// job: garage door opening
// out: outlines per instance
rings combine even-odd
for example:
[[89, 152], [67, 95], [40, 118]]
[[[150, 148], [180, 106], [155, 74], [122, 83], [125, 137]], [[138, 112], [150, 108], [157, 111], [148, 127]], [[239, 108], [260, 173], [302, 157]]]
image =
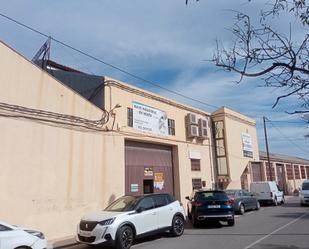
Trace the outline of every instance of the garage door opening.
[[172, 151], [172, 147], [163, 145], [154, 144], [131, 141], [125, 141], [125, 193], [128, 195], [141, 195], [145, 193], [167, 193], [174, 194], [173, 165]]

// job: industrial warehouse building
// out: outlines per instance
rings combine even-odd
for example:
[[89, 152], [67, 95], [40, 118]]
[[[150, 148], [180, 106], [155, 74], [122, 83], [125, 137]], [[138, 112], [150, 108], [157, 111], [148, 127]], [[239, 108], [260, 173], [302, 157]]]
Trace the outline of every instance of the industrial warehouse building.
[[185, 203], [185, 196], [189, 195], [193, 188], [247, 188], [256, 175], [252, 173], [257, 165], [262, 165], [259, 155], [255, 121], [244, 115], [224, 107], [210, 113], [185, 105], [153, 93], [107, 77], [89, 75], [50, 61], [44, 70], [28, 60], [0, 41], [0, 65], [2, 72], [0, 76], [0, 128], [2, 148], [0, 155], [1, 168], [0, 183], [1, 192], [0, 199], [0, 207], [1, 219], [11, 223], [40, 229], [51, 239], [72, 235], [81, 216], [89, 211], [101, 209], [116, 198], [125, 194], [138, 195], [145, 193], [169, 192]]
[[260, 166], [256, 166], [255, 171], [255, 180], [275, 180], [278, 184], [281, 189], [287, 194], [292, 194], [297, 193], [298, 189], [301, 185], [302, 181], [309, 178], [309, 160], [304, 159], [285, 155], [269, 153], [269, 157], [271, 166], [269, 168], [267, 153], [263, 152], [260, 152], [260, 158], [261, 162]]

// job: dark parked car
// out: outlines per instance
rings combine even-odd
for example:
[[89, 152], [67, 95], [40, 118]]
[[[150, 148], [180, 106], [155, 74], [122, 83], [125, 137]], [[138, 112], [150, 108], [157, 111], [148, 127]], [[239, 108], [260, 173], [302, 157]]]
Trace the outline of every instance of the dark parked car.
[[245, 190], [238, 189], [235, 189], [231, 190], [227, 190], [225, 191], [228, 196], [232, 199], [234, 200], [234, 211], [237, 213], [242, 215], [243, 214], [248, 210], [259, 210], [260, 208], [260, 204], [256, 197], [251, 193]]
[[189, 200], [187, 207], [188, 213], [188, 217], [192, 222], [193, 226], [197, 226], [202, 222], [206, 222], [212, 220], [223, 221], [227, 221], [229, 226], [234, 226], [235, 221], [234, 220], [234, 215], [233, 202], [227, 195], [224, 191], [215, 191], [195, 190], [191, 195], [186, 197], [187, 200]]

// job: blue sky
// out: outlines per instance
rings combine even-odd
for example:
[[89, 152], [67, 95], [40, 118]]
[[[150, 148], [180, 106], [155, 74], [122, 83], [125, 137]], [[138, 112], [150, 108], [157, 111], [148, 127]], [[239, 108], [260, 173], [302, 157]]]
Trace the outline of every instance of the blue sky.
[[[191, 0], [186, 7], [185, 0], [132, 0], [128, 1], [112, 0], [85, 0], [47, 1], [35, 0], [29, 1], [13, 0], [7, 1], [1, 0], [0, 13], [5, 14], [70, 45], [139, 76], [165, 87], [218, 107], [226, 106], [256, 119], [257, 125], [260, 149], [264, 150], [264, 139], [262, 121], [264, 115], [275, 122], [268, 123], [269, 145], [271, 152], [297, 156], [309, 159], [309, 141], [304, 139], [304, 135], [309, 132], [308, 125], [297, 116], [292, 116], [284, 113], [297, 105], [294, 98], [290, 98], [283, 101], [274, 109], [271, 109], [276, 97], [282, 93], [282, 89], [275, 89], [260, 87], [264, 82], [257, 79], [246, 79], [236, 85], [237, 75], [224, 72], [205, 60], [211, 59], [215, 48], [215, 40], [219, 38], [227, 47], [231, 44], [232, 38], [228, 30], [234, 21], [232, 12], [227, 10], [240, 10], [257, 18], [258, 10], [265, 6], [265, 1], [257, 0], [249, 2], [245, 0], [201, 0], [197, 2]], [[193, 106], [212, 112], [214, 108], [196, 103], [137, 80], [53, 42], [52, 45], [51, 58], [56, 61], [90, 73], [109, 76], [155, 92]], [[0, 39], [8, 44], [30, 59], [45, 41], [46, 38], [18, 26], [0, 16]], [[286, 17], [276, 21], [277, 28], [284, 32], [284, 27], [288, 27], [291, 20]], [[305, 30], [296, 27], [293, 32], [294, 37], [303, 37]]]

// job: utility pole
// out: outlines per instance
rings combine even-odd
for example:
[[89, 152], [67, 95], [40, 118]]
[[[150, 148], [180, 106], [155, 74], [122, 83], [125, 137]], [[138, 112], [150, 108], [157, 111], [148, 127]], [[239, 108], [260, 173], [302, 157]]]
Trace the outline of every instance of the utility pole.
[[272, 173], [272, 168], [270, 162], [269, 150], [268, 145], [267, 133], [266, 128], [266, 119], [267, 119], [264, 115], [263, 117], [264, 129], [265, 141], [266, 149], [268, 164], [270, 174], [270, 178], [271, 182], [273, 180]]

